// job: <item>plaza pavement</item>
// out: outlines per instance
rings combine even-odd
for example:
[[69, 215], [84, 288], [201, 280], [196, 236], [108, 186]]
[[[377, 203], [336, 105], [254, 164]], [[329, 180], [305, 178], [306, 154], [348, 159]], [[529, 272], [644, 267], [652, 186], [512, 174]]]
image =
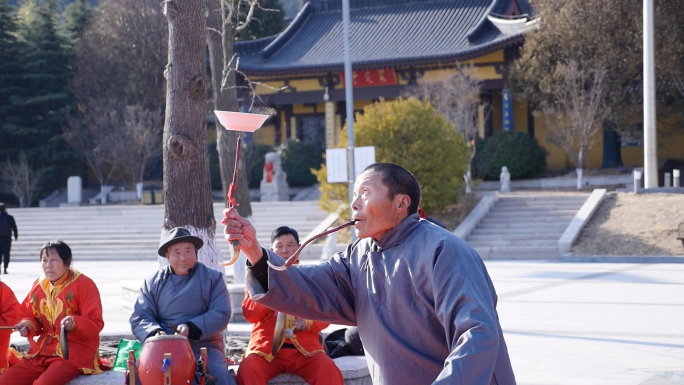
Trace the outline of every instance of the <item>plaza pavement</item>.
[[[519, 385], [563, 384], [568, 385], [663, 385], [684, 384], [684, 264], [627, 264], [565, 263], [537, 261], [487, 261], [486, 265], [499, 295], [498, 311]], [[102, 297], [105, 321], [104, 334], [125, 334], [130, 332], [127, 321], [131, 311], [123, 308], [120, 300], [121, 290], [118, 284], [120, 280], [142, 280], [157, 268], [157, 262], [75, 261], [73, 266], [96, 281]], [[0, 277], [12, 288], [21, 302], [33, 282], [41, 273], [40, 263], [11, 263], [8, 274]], [[12, 340], [21, 340], [15, 332]]]

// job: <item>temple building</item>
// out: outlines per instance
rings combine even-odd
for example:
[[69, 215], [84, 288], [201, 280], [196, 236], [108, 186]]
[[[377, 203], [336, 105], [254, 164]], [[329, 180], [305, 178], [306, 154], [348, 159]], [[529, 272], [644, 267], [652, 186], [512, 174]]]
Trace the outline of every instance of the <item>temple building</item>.
[[[486, 139], [501, 129], [523, 131], [536, 137], [549, 152], [548, 167], [557, 170], [568, 168], [568, 159], [562, 151], [546, 141], [546, 131], [543, 119], [532, 116], [526, 100], [517, 100], [507, 88], [507, 65], [516, 58], [524, 40], [523, 33], [534, 26], [537, 21], [527, 0], [350, 0], [351, 12], [350, 36], [354, 91], [354, 111], [359, 112], [367, 105], [382, 99], [391, 99], [408, 95], [412, 87], [427, 82], [437, 82], [452, 75], [457, 67], [468, 69], [473, 77], [481, 81], [482, 91], [480, 96], [490, 110], [479, 113], [479, 135]], [[255, 141], [275, 146], [288, 139], [297, 139], [316, 145], [322, 149], [335, 147], [346, 118], [341, 0], [309, 0], [284, 31], [278, 35], [252, 41], [235, 43], [235, 51], [239, 59], [239, 69], [255, 83], [261, 111], [270, 111], [272, 117], [251, 139]], [[643, 147], [638, 142], [625, 145], [623, 139], [622, 158], [625, 166], [630, 167], [643, 165]], [[586, 161], [588, 168], [601, 168], [603, 137], [602, 132]], [[658, 157], [673, 157], [674, 149]]]
[[[474, 68], [474, 76], [482, 81], [482, 96], [493, 108], [482, 123], [482, 136], [488, 136], [501, 129], [529, 130], [526, 104], [514, 101], [506, 88], [506, 63], [514, 58], [523, 40], [522, 33], [529, 21], [527, 1], [505, 0], [455, 0], [450, 1], [400, 0], [351, 0], [351, 54], [353, 66], [354, 111], [382, 98], [391, 99], [406, 95], [412, 85], [437, 81], [453, 73], [457, 64]], [[259, 130], [253, 140], [274, 145], [291, 138], [297, 138], [324, 148], [334, 146], [346, 116], [344, 81], [341, 2], [332, 0], [314, 0], [307, 2], [285, 31], [278, 35], [253, 41], [236, 43], [235, 48], [240, 60], [239, 67], [252, 81], [262, 83], [256, 88], [263, 106], [271, 107], [275, 114], [270, 124]]]

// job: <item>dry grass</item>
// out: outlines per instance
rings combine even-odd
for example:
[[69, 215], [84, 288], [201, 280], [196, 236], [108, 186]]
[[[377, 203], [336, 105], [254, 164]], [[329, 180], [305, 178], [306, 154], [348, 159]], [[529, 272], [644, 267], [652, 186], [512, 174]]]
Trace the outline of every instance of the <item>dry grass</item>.
[[450, 231], [454, 231], [470, 212], [479, 202], [480, 198], [475, 196], [475, 194], [468, 194], [463, 196], [462, 195], [459, 202], [448, 205], [442, 209], [427, 214], [440, 222]]
[[681, 241], [677, 240], [677, 231], [679, 223], [684, 221], [684, 194], [650, 194], [610, 193], [598, 209], [587, 226], [583, 230], [571, 251], [578, 255], [684, 255], [684, 248]]

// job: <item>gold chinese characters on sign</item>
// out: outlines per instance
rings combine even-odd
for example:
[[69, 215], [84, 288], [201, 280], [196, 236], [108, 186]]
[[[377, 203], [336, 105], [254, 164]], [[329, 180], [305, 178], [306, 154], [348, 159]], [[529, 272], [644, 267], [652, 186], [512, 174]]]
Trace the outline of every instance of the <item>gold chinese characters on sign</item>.
[[[396, 85], [397, 83], [396, 74], [394, 69], [376, 69], [374, 70], [353, 71], [352, 76], [353, 86], [356, 87], [380, 86], [387, 85]], [[344, 73], [340, 73], [340, 76], [343, 87], [345, 83]]]

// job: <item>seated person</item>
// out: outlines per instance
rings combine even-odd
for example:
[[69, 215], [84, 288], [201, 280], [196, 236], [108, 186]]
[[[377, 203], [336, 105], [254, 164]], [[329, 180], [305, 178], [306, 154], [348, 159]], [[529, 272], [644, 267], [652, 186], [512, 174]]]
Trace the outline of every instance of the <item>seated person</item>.
[[[132, 331], [136, 338], [142, 343], [148, 338], [160, 334], [179, 334], [187, 337], [194, 353], [196, 360], [200, 360], [200, 348], [207, 348], [209, 360], [208, 368], [210, 375], [217, 377], [217, 385], [227, 385], [236, 383], [228, 373], [225, 352], [225, 345], [221, 332], [225, 330], [231, 316], [230, 298], [222, 274], [197, 261], [197, 252], [204, 244], [200, 238], [193, 236], [186, 228], [178, 227], [172, 230], [166, 242], [159, 247], [158, 254], [169, 259], [169, 265], [161, 269], [146, 279], [141, 289], [130, 320]], [[176, 331], [168, 324], [175, 326]]]
[[[70, 267], [72, 256], [71, 250], [67, 244], [61, 241], [50, 241], [43, 245], [40, 252], [41, 263], [44, 275], [36, 280], [26, 298], [20, 306], [18, 316], [20, 320], [17, 326], [21, 335], [28, 338], [30, 349], [17, 364], [13, 365], [0, 376], [0, 385], [63, 385], [80, 374], [102, 373], [98, 361], [99, 335], [104, 325], [100, 295], [96, 285], [91, 279]], [[69, 349], [68, 360], [65, 360], [60, 341], [60, 335], [62, 328], [66, 329]], [[36, 335], [38, 340], [34, 341]]]
[[[16, 324], [17, 320], [17, 315], [19, 304], [12, 290], [4, 283], [0, 281], [0, 324], [4, 326], [8, 326]], [[0, 357], [0, 374], [9, 368], [8, 356], [8, 351], [12, 330], [0, 330]]]
[[[278, 336], [281, 344], [276, 347], [274, 356], [274, 331], [279, 314], [270, 309], [251, 300], [247, 293], [242, 305], [244, 318], [253, 324], [249, 346], [244, 358], [239, 367], [237, 379], [238, 385], [266, 385], [269, 380], [283, 373], [292, 373], [302, 377], [309, 385], [344, 385], [341, 372], [331, 358], [326, 355], [319, 339], [319, 333], [329, 325], [326, 323], [313, 321], [282, 314], [286, 318], [284, 330], [288, 336]], [[298, 233], [294, 229], [285, 226], [275, 229], [271, 237], [272, 245], [271, 250], [283, 258], [288, 258], [296, 251], [299, 245]]]

